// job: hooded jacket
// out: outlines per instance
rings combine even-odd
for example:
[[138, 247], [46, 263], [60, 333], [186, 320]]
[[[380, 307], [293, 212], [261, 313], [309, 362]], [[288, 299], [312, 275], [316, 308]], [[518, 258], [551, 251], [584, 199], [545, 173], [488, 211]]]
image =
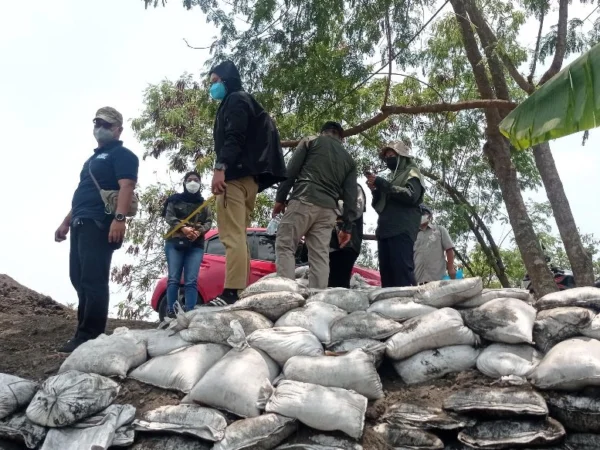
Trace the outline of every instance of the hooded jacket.
[[286, 179], [286, 168], [277, 128], [269, 115], [253, 96], [243, 91], [240, 75], [234, 63], [226, 60], [209, 71], [218, 75], [224, 84], [227, 92], [218, 109], [213, 129], [216, 162], [226, 164], [225, 180], [229, 181], [249, 176], [255, 177], [259, 186], [259, 192]]

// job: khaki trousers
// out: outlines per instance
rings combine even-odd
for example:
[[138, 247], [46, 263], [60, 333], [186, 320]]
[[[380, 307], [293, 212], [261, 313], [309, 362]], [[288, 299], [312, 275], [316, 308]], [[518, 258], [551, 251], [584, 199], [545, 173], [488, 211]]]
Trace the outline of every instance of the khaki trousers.
[[329, 274], [329, 251], [331, 238], [337, 216], [334, 210], [304, 203], [293, 199], [289, 204], [278, 227], [276, 243], [277, 272], [279, 276], [291, 279], [295, 279], [295, 254], [300, 240], [304, 235], [307, 248], [310, 269], [309, 274], [309, 288], [327, 289]]
[[250, 225], [252, 213], [258, 191], [258, 185], [253, 177], [245, 177], [237, 180], [228, 181], [226, 191], [223, 195], [219, 195], [216, 200], [217, 218], [219, 237], [226, 250], [226, 271], [224, 289], [241, 290], [247, 287], [250, 268], [250, 252], [247, 242], [247, 229]]

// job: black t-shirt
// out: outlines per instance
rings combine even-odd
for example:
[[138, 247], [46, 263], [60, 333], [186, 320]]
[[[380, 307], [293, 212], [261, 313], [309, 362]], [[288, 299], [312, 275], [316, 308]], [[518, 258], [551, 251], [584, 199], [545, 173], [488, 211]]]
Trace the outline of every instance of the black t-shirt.
[[107, 218], [103, 201], [97, 188], [89, 173], [90, 167], [93, 174], [101, 188], [107, 190], [119, 190], [118, 180], [125, 179], [137, 181], [139, 159], [135, 154], [123, 146], [121, 141], [115, 141], [95, 150], [93, 155], [84, 163], [80, 176], [80, 181], [72, 200], [72, 219], [86, 219], [103, 220]]

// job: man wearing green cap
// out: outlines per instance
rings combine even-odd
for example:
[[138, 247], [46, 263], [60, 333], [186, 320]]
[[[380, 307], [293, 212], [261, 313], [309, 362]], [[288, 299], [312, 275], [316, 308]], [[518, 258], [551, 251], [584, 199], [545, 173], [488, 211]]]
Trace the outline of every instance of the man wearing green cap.
[[[136, 155], [125, 147], [119, 139], [123, 129], [123, 116], [113, 107], [103, 107], [98, 110], [93, 121], [93, 133], [98, 145], [93, 154], [84, 164], [80, 176], [80, 182], [73, 196], [71, 210], [55, 233], [55, 241], [60, 242], [66, 240], [67, 235], [71, 230], [70, 249], [70, 275], [71, 281], [78, 294], [78, 325], [75, 335], [58, 351], [69, 353], [83, 343], [104, 333], [108, 315], [110, 267], [113, 251], [121, 247], [126, 229], [126, 216], [130, 214], [138, 172], [139, 161]], [[117, 196], [114, 203], [108, 201], [106, 195], [115, 192]]]

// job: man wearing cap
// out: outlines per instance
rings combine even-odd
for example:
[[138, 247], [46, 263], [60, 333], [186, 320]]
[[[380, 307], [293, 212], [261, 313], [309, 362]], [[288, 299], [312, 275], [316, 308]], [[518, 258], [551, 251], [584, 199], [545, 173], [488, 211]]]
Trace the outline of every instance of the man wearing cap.
[[454, 266], [454, 245], [446, 228], [440, 225], [432, 223], [433, 214], [430, 208], [425, 205], [421, 205], [421, 223], [417, 238], [414, 246], [415, 274], [416, 280], [419, 285], [440, 280], [444, 277], [446, 270], [451, 279], [456, 279], [456, 270]]
[[[109, 301], [109, 282], [111, 258], [114, 250], [120, 248], [126, 231], [126, 217], [131, 205], [137, 180], [139, 161], [137, 156], [125, 147], [119, 139], [123, 129], [123, 116], [113, 107], [103, 107], [98, 110], [93, 121], [93, 133], [98, 145], [93, 154], [84, 164], [80, 176], [79, 184], [73, 196], [71, 210], [55, 233], [55, 241], [60, 242], [66, 240], [67, 235], [71, 230], [70, 247], [70, 279], [78, 295], [78, 326], [74, 336], [58, 351], [69, 353], [83, 343], [104, 333], [108, 315]], [[101, 197], [99, 188], [108, 191], [118, 191], [116, 210], [108, 212], [108, 207]]]
[[[281, 183], [277, 191], [273, 217], [285, 212], [278, 227], [276, 243], [277, 275], [294, 280], [295, 274], [295, 254], [299, 241], [304, 236], [307, 249], [310, 269], [309, 274], [309, 287], [323, 290], [327, 287], [329, 276], [329, 252], [331, 237], [336, 224], [338, 199], [343, 199], [344, 208], [338, 234], [340, 248], [344, 248], [350, 241], [353, 221], [357, 218], [357, 175], [355, 162], [343, 146], [342, 142], [344, 130], [338, 122], [326, 122], [322, 127], [320, 136], [303, 139], [297, 147], [287, 167], [288, 179]], [[286, 204], [290, 190], [292, 190], [289, 200]]]
[[382, 287], [416, 286], [414, 268], [413, 247], [418, 234], [421, 216], [420, 205], [424, 195], [424, 182], [421, 174], [413, 159], [409, 149], [403, 142], [397, 141], [384, 146], [380, 152], [380, 156], [385, 162], [391, 174], [386, 178], [367, 173], [367, 183], [373, 194], [373, 206], [379, 215], [376, 235], [378, 242], [378, 256]]

